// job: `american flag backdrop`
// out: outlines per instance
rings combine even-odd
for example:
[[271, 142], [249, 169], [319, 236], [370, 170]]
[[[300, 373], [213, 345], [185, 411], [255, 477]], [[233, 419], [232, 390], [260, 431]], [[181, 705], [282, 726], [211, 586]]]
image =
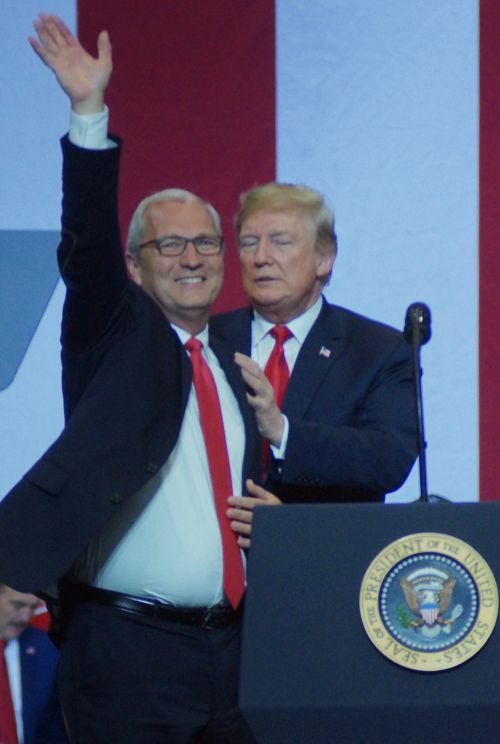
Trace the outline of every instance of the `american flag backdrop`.
[[[431, 342], [422, 349], [423, 383], [429, 490], [458, 501], [499, 499], [500, 346], [498, 336], [500, 262], [496, 245], [500, 221], [497, 187], [499, 176], [500, 7], [497, 0], [264, 0], [120, 0], [53, 0], [49, 5], [40, 0], [2, 0], [0, 17], [7, 47], [0, 61], [2, 177], [0, 208], [0, 394], [0, 498], [58, 434], [62, 425], [58, 336], [63, 289], [58, 281], [54, 257], [60, 210], [60, 158], [58, 139], [67, 129], [67, 103], [49, 71], [41, 65], [26, 42], [34, 17], [42, 10], [58, 13], [93, 51], [99, 29], [109, 30], [114, 52], [114, 72], [107, 97], [111, 112], [111, 129], [125, 139], [121, 185], [121, 218], [124, 231], [136, 203], [148, 193], [167, 186], [180, 186], [199, 192], [222, 212], [228, 248], [225, 287], [217, 309], [225, 309], [244, 302], [231, 230], [239, 193], [256, 183], [276, 179], [305, 183], [323, 191], [336, 214], [340, 250], [327, 296], [332, 301], [396, 326], [403, 326], [406, 307], [416, 299], [429, 304], [433, 319]], [[409, 501], [419, 496], [417, 469], [391, 501]]]

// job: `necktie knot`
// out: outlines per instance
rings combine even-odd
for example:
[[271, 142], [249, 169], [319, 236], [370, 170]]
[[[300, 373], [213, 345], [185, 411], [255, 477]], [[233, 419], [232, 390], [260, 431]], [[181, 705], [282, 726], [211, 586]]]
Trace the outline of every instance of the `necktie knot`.
[[286, 325], [278, 324], [271, 329], [270, 333], [275, 339], [277, 345], [281, 347], [287, 340], [293, 336], [292, 332], [288, 328]]
[[202, 343], [198, 339], [194, 337], [190, 337], [184, 345], [187, 350], [190, 354], [194, 352], [201, 352], [202, 347]]

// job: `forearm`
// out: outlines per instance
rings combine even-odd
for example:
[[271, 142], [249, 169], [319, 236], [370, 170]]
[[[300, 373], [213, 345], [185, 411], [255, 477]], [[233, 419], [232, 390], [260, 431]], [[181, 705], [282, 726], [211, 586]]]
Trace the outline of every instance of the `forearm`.
[[327, 426], [316, 423], [291, 419], [289, 438], [284, 460], [280, 463], [279, 478], [281, 482], [293, 485], [311, 485], [315, 487], [365, 489], [386, 493], [399, 488], [407, 477], [415, 458], [414, 431], [412, 425], [405, 431], [378, 430], [358, 428], [351, 426]]
[[375, 375], [370, 379], [365, 369], [358, 380], [348, 374], [351, 370], [346, 368], [343, 379], [335, 380], [337, 392], [330, 386], [322, 386], [313, 407], [302, 418], [289, 415], [289, 436], [280, 474], [282, 482], [299, 484], [306, 482], [328, 487], [363, 488], [384, 493], [394, 490], [403, 483], [416, 457], [417, 443], [415, 400], [412, 382], [410, 348], [401, 340], [386, 356], [374, 361]]

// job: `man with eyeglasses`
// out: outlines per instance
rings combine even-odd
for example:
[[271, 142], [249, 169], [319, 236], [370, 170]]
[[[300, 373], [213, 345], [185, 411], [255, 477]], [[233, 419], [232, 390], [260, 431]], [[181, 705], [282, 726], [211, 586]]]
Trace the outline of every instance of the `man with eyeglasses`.
[[[38, 56], [51, 68], [73, 104], [70, 134], [63, 138], [63, 228], [57, 259], [67, 290], [62, 323], [63, 388], [66, 418], [65, 431], [0, 504], [0, 580], [22, 591], [56, 593], [49, 585], [58, 584], [60, 602], [51, 609], [60, 615], [61, 661], [59, 677], [63, 707], [72, 741], [96, 743], [223, 742], [241, 744], [255, 741], [237, 706], [239, 654], [246, 548], [249, 544], [253, 504], [275, 504], [278, 500], [254, 483], [261, 475], [260, 443], [239, 370], [219, 344], [209, 345], [207, 319], [223, 281], [223, 244], [218, 213], [198, 196], [173, 188], [144, 199], [133, 216], [123, 261], [117, 213], [119, 141], [108, 137], [104, 94], [111, 72], [111, 48], [106, 31], [99, 35], [97, 60], [89, 56], [59, 18], [44, 14], [34, 23], [39, 39], [29, 39]], [[248, 496], [230, 496], [241, 492], [246, 479]], [[17, 550], [20, 529], [23, 549]]]

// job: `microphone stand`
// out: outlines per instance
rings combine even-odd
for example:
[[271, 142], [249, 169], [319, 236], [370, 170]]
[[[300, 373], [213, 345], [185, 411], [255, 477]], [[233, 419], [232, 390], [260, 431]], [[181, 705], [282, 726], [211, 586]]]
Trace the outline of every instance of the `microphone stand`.
[[413, 377], [416, 405], [417, 431], [420, 486], [420, 502], [429, 502], [429, 496], [427, 488], [426, 443], [425, 439], [424, 426], [422, 384], [422, 371], [420, 357], [420, 348], [422, 343], [418, 315], [414, 312], [411, 325], [411, 338], [413, 362]]
[[423, 401], [421, 380], [423, 375], [420, 359], [420, 347], [431, 338], [431, 316], [429, 308], [423, 303], [417, 303], [411, 304], [407, 311], [405, 321], [404, 336], [406, 341], [412, 345], [413, 367], [413, 377], [415, 394], [418, 442], [418, 451], [420, 482], [420, 495], [419, 502], [430, 503], [448, 502], [447, 498], [434, 494], [429, 495], [427, 488], [426, 445], [424, 430]]

